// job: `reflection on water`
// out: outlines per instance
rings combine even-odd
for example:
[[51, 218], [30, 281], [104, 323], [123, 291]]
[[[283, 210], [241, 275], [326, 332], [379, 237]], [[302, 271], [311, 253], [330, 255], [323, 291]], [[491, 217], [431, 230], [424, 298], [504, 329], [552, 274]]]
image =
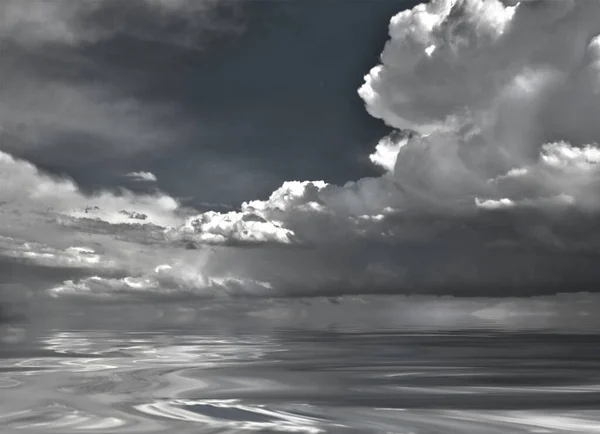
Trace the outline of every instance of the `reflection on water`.
[[600, 349], [599, 320], [590, 313], [600, 300], [589, 295], [572, 295], [563, 297], [514, 300], [396, 297], [362, 297], [338, 299], [282, 299], [211, 303], [102, 305], [93, 308], [75, 305], [44, 305], [25, 328], [3, 324], [0, 336], [0, 432], [28, 433], [243, 433], [247, 432], [443, 434], [600, 433]]
[[231, 334], [211, 330], [171, 329], [136, 332], [85, 330], [44, 332], [30, 341], [2, 346], [0, 362], [0, 424], [3, 432], [42, 433], [121, 433], [128, 432], [227, 433], [250, 432], [279, 433], [458, 433], [495, 434], [518, 433], [600, 433], [600, 339], [594, 335], [484, 332], [440, 333], [384, 331], [379, 332], [272, 329], [248, 329]]

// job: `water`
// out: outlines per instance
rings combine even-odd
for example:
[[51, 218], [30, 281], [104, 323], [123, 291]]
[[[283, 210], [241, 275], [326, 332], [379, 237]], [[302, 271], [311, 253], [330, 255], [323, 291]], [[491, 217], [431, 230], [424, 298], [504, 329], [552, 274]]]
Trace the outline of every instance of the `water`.
[[[593, 333], [540, 329], [534, 330], [430, 329], [373, 323], [369, 329], [367, 323], [353, 320], [328, 322], [310, 321], [276, 321], [274, 316], [239, 315], [240, 310], [226, 309], [235, 319], [221, 313], [214, 316], [189, 313], [177, 315], [155, 307], [137, 307], [125, 315], [122, 307], [112, 306], [93, 314], [62, 316], [63, 325], [47, 323], [27, 327], [26, 336], [15, 333], [0, 346], [0, 432], [5, 433], [295, 433], [496, 434], [529, 433], [600, 433], [600, 337]], [[131, 318], [134, 310], [141, 315], [138, 319]], [[107, 312], [119, 313], [109, 318]]]

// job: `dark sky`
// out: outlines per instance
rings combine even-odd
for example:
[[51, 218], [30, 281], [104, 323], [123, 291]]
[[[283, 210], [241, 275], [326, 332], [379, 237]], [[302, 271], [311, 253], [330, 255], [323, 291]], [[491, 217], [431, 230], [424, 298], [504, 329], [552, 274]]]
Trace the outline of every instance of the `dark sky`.
[[[363, 81], [363, 76], [374, 66], [388, 37], [387, 26], [391, 16], [417, 2], [399, 0], [237, 1], [212, 13], [217, 15], [215, 29], [195, 33], [183, 43], [174, 44], [169, 40], [141, 38], [145, 25], [152, 32], [177, 28], [178, 20], [167, 21], [133, 1], [128, 8], [108, 6], [78, 20], [81, 26], [95, 26], [102, 29], [121, 22], [129, 31], [117, 31], [109, 37], [73, 46], [57, 45], [25, 50], [5, 44], [6, 57], [14, 50], [15, 63], [25, 63], [38, 82], [48, 79], [71, 83], [99, 84], [117, 89], [122, 98], [132, 98], [142, 106], [157, 105], [168, 108], [161, 112], [158, 122], [166, 137], [159, 145], [123, 156], [103, 150], [112, 146], [129, 147], [127, 140], [116, 144], [100, 134], [81, 129], [57, 128], [43, 137], [43, 146], [22, 146], [30, 137], [4, 137], [4, 147], [51, 171], [70, 175], [86, 190], [123, 185], [122, 174], [136, 170], [150, 171], [158, 175], [158, 187], [173, 195], [188, 198], [197, 206], [203, 202], [235, 205], [244, 200], [265, 197], [285, 180], [322, 179], [336, 184], [380, 173], [367, 159], [378, 140], [390, 130], [384, 124], [368, 115], [356, 91]], [[11, 86], [6, 77], [2, 86]]]

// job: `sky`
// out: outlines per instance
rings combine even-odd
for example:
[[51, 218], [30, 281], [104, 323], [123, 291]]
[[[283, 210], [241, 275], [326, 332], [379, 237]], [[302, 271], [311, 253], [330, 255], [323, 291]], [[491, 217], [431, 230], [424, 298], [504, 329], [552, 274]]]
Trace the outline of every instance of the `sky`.
[[[390, 129], [367, 114], [356, 92], [366, 72], [375, 64], [387, 37], [386, 27], [391, 15], [412, 3], [400, 0], [384, 0], [371, 4], [361, 1], [179, 1], [165, 9], [167, 1], [135, 0], [124, 6], [121, 1], [101, 0], [91, 11], [68, 0], [8, 2], [3, 20], [3, 148], [51, 172], [71, 176], [85, 191], [123, 186], [122, 173], [148, 170], [159, 177], [159, 187], [200, 207], [203, 202], [234, 206], [249, 198], [265, 197], [288, 179], [321, 179], [336, 183], [381, 173], [367, 160], [372, 148]], [[170, 30], [186, 19], [183, 30]], [[66, 36], [54, 30], [67, 25]], [[31, 6], [40, 13], [29, 14]]]
[[566, 292], [597, 292], [599, 287], [600, 221], [600, 1], [434, 0], [426, 4], [397, 0], [360, 1], [144, 0], [96, 2], [9, 0], [0, 4], [0, 288], [3, 300], [33, 303], [102, 303], [204, 299], [366, 296], [376, 294], [493, 297], [500, 298], [545, 297]]

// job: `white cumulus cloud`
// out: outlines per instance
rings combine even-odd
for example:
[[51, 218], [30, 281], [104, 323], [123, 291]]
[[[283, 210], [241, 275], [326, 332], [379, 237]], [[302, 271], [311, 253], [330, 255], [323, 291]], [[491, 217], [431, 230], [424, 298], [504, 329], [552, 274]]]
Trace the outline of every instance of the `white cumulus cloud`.
[[156, 182], [157, 178], [153, 173], [149, 172], [139, 171], [141, 172], [131, 172], [124, 175], [128, 177], [132, 180], [138, 182]]

